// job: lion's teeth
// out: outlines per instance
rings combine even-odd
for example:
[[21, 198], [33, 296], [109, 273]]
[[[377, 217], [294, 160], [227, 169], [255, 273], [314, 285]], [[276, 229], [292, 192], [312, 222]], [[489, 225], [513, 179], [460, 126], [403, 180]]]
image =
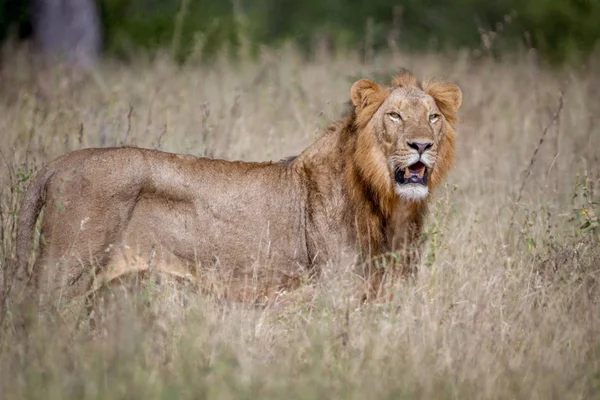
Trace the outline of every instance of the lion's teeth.
[[419, 172], [418, 173], [419, 178], [423, 178], [425, 172], [425, 168], [421, 168]]

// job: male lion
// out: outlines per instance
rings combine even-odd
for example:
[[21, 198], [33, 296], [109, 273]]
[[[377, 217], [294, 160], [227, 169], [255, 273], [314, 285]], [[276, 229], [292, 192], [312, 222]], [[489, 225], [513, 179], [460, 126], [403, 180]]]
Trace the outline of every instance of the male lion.
[[24, 272], [31, 251], [36, 221], [44, 205], [40, 253], [30, 275], [35, 289], [44, 289], [48, 299], [73, 299], [127, 273], [152, 269], [179, 276], [190, 276], [200, 283], [214, 274], [226, 283], [223, 295], [249, 301], [262, 301], [279, 289], [297, 287], [304, 276], [316, 276], [327, 261], [350, 255], [361, 266], [372, 284], [368, 292], [376, 294], [385, 270], [401, 273], [410, 267], [410, 255], [416, 247], [429, 195], [447, 174], [453, 162], [456, 113], [462, 101], [462, 93], [456, 85], [435, 81], [420, 82], [407, 71], [393, 79], [390, 88], [365, 79], [355, 82], [351, 89], [352, 111], [340, 121], [328, 127], [322, 136], [296, 157], [276, 162], [256, 163], [208, 159], [137, 148], [100, 148], [74, 151], [51, 162], [41, 170], [26, 192], [20, 213], [17, 246], [18, 268]]

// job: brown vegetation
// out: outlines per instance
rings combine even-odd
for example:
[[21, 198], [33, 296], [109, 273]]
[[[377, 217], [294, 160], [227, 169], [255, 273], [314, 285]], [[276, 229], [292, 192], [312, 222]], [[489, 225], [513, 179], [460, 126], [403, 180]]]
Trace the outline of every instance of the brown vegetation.
[[[393, 283], [390, 297], [381, 303], [353, 307], [355, 269], [330, 262], [309, 296], [284, 308], [255, 308], [217, 301], [218, 296], [196, 292], [187, 282], [158, 282], [162, 277], [105, 291], [107, 306], [99, 310], [112, 316], [90, 334], [85, 318], [75, 332], [63, 322], [76, 312], [58, 299], [50, 311], [33, 315], [27, 330], [19, 329], [19, 309], [10, 301], [0, 337], [0, 391], [4, 398], [127, 398], [132, 396], [148, 398], [386, 398], [594, 398], [600, 394], [599, 328], [600, 324], [598, 186], [600, 177], [599, 84], [597, 71], [549, 71], [527, 55], [505, 61], [475, 60], [466, 55], [381, 56], [373, 65], [363, 65], [351, 56], [303, 61], [291, 50], [276, 56], [265, 53], [258, 63], [218, 61], [211, 68], [189, 65], [179, 68], [162, 59], [126, 66], [104, 64], [89, 83], [74, 87], [58, 72], [47, 97], [39, 97], [16, 54], [3, 72], [0, 107], [1, 183], [2, 273], [15, 263], [16, 212], [33, 170], [66, 152], [80, 148], [127, 144], [176, 152], [253, 161], [298, 154], [343, 110], [349, 87], [361, 76], [381, 81], [403, 65], [425, 77], [436, 76], [458, 83], [464, 94], [456, 140], [457, 164], [435, 193], [420, 238], [423, 251], [414, 280]], [[217, 271], [209, 270], [205, 281], [217, 284]]]

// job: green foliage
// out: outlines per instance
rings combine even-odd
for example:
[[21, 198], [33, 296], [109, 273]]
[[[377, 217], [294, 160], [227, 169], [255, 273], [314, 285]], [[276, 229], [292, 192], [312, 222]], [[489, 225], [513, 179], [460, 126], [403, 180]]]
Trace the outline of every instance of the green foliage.
[[14, 0], [0, 0], [0, 41], [1, 41], [10, 36], [24, 37], [30, 34], [30, 17], [31, 19], [30, 5], [30, 1]]
[[[108, 52], [118, 56], [128, 56], [136, 49], [149, 50], [169, 48], [176, 58], [183, 60], [196, 50], [205, 55], [209, 55], [225, 47], [234, 49], [244, 42], [256, 47], [261, 44], [277, 44], [291, 39], [307, 51], [318, 41], [324, 41], [334, 47], [375, 50], [386, 49], [391, 44], [413, 50], [430, 49], [436, 50], [461, 47], [474, 48], [483, 47], [487, 52], [503, 51], [519, 45], [532, 45], [551, 61], [571, 61], [587, 55], [594, 50], [600, 36], [600, 2], [593, 0], [498, 0], [493, 2], [481, 0], [459, 0], [451, 2], [439, 0], [372, 0], [368, 2], [356, 0], [235, 0], [222, 2], [207, 0], [99, 0]], [[21, 37], [29, 34], [30, 1], [0, 0], [0, 41], [14, 31]]]
[[600, 37], [600, 2], [593, 0], [534, 0], [521, 3], [517, 8], [520, 12], [523, 27], [531, 33], [533, 41], [536, 47], [549, 57], [555, 60], [570, 60], [593, 51]]
[[100, 4], [103, 19], [108, 51], [120, 56], [126, 56], [136, 49], [150, 50], [169, 46], [175, 58], [184, 59], [194, 50], [194, 46], [201, 42], [203, 51], [210, 54], [227, 44], [237, 46], [240, 35], [239, 29], [242, 27], [237, 23], [230, 3], [201, 0], [154, 0], [150, 1], [136, 0], [102, 0]]
[[34, 168], [26, 165], [22, 165], [18, 167], [16, 173], [17, 183], [15, 189], [18, 193], [24, 193], [25, 189], [29, 182], [35, 172]]
[[575, 222], [579, 230], [585, 235], [589, 234], [600, 242], [600, 221], [598, 217], [598, 212], [600, 209], [600, 201], [594, 197], [590, 188], [590, 181], [588, 176], [581, 177], [579, 174], [577, 177], [577, 182], [575, 191], [572, 197], [573, 208], [572, 221]]

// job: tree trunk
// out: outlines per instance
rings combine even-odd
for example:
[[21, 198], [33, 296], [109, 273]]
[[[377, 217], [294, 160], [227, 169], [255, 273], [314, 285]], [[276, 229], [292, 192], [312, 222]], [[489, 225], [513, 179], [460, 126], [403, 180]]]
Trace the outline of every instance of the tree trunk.
[[94, 0], [32, 0], [32, 25], [35, 42], [42, 54], [48, 58], [58, 61], [65, 61], [72, 66], [88, 68], [100, 57], [102, 43], [101, 24], [97, 6]]

